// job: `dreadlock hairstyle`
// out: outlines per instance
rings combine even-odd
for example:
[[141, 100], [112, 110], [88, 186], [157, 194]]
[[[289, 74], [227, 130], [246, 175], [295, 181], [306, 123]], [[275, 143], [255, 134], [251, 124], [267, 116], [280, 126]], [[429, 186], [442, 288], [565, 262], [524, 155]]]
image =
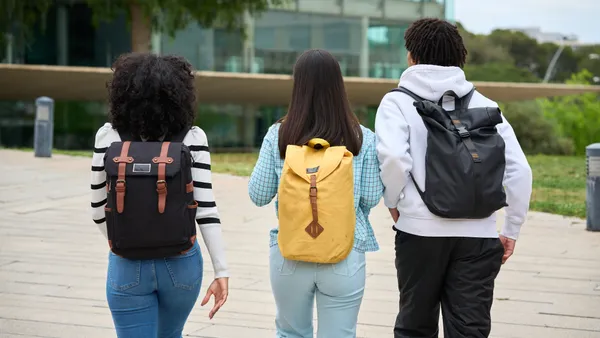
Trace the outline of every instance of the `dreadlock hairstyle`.
[[457, 26], [446, 21], [434, 18], [423, 18], [412, 23], [405, 33], [405, 47], [411, 54], [412, 59], [419, 64], [428, 64], [442, 66], [449, 66], [464, 67], [466, 60], [467, 52]]

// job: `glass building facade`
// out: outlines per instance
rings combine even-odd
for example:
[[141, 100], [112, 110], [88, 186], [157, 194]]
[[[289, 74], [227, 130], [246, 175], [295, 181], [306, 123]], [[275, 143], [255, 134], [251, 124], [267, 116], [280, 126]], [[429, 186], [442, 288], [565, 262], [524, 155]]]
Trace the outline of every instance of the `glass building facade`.
[[[421, 17], [446, 17], [452, 15], [452, 0], [295, 0], [285, 9], [273, 9], [254, 17], [244, 16], [247, 33], [246, 39], [238, 32], [217, 28], [205, 29], [193, 23], [173, 37], [155, 32], [152, 39], [152, 48], [155, 53], [183, 55], [198, 70], [279, 74], [291, 74], [296, 59], [305, 49], [320, 48], [328, 50], [337, 58], [345, 76], [398, 79], [407, 66], [403, 35], [411, 22]], [[124, 17], [96, 26], [92, 23], [92, 13], [85, 3], [69, 3], [53, 5], [47, 17], [45, 30], [36, 30], [36, 36], [26, 45], [21, 41], [11, 40], [0, 54], [1, 62], [32, 64], [108, 67], [117, 56], [130, 50], [130, 34]], [[225, 105], [199, 105], [197, 124], [206, 130], [213, 148], [252, 148], [258, 146], [267, 128], [275, 121], [285, 114], [286, 107]], [[56, 102], [55, 125], [55, 147], [66, 149], [88, 149], [92, 147], [95, 130], [106, 120], [106, 104], [99, 102], [69, 102]], [[33, 108], [31, 102], [0, 102], [0, 145], [30, 147], [33, 143]], [[354, 107], [364, 124], [372, 126], [374, 115], [374, 107]]]

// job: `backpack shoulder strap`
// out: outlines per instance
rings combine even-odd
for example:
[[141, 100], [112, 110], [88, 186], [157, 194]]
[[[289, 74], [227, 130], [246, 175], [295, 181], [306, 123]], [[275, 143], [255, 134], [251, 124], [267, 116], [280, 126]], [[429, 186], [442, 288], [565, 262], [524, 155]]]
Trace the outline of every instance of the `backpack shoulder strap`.
[[404, 87], [400, 87], [390, 90], [389, 92], [400, 92], [408, 95], [418, 102], [422, 101], [426, 101], [425, 100], [411, 91]]
[[457, 99], [457, 109], [459, 109], [459, 107], [464, 109], [468, 109], [470, 102], [474, 93], [476, 89], [474, 85], [473, 87], [466, 95], [459, 99]]

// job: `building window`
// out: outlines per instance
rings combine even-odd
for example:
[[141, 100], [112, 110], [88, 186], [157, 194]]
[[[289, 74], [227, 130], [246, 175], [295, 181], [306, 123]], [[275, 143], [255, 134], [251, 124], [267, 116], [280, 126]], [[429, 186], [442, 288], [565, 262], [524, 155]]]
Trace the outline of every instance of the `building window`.
[[[86, 4], [74, 4], [69, 8], [68, 19], [68, 39], [67, 37], [68, 50], [67, 59], [68, 65], [79, 66], [101, 66], [96, 61], [95, 52], [96, 32], [92, 22], [92, 11]], [[56, 23], [59, 25], [62, 23]]]
[[376, 26], [374, 27], [369, 27], [367, 33], [367, 37], [369, 41], [369, 44], [376, 45], [388, 44], [389, 40], [387, 36], [388, 31], [388, 27], [384, 26]]
[[255, 48], [260, 49], [271, 49], [275, 48], [275, 43], [276, 39], [275, 34], [275, 30], [269, 27], [256, 27], [254, 34], [254, 44]]
[[367, 32], [367, 37], [369, 41], [369, 76], [376, 78], [387, 78], [398, 79], [402, 73], [408, 66], [406, 56], [406, 50], [404, 44], [404, 34], [409, 24], [403, 25], [392, 25], [386, 22], [371, 21], [371, 25]]
[[346, 51], [350, 49], [350, 30], [347, 24], [340, 22], [334, 22], [332, 23], [327, 23], [323, 25], [324, 40], [325, 44], [325, 48], [329, 50], [337, 50]]
[[303, 51], [309, 49], [311, 45], [311, 30], [310, 26], [306, 25], [294, 25], [286, 27], [289, 37], [289, 45], [292, 50], [299, 51]]
[[361, 43], [361, 19], [319, 14], [278, 11], [268, 11], [256, 19], [254, 24], [255, 28], [254, 34], [255, 38], [255, 57], [262, 61], [262, 70], [266, 73], [291, 74], [295, 62], [298, 56], [306, 50], [312, 48], [322, 48], [331, 52], [337, 58], [346, 76], [359, 76], [359, 59]]
[[224, 29], [214, 29], [213, 47], [214, 49], [214, 71], [221, 71], [230, 72], [230, 69], [240, 69], [237, 71], [243, 71], [242, 66], [243, 55], [242, 51], [243, 45], [243, 40], [240, 32], [231, 32]]

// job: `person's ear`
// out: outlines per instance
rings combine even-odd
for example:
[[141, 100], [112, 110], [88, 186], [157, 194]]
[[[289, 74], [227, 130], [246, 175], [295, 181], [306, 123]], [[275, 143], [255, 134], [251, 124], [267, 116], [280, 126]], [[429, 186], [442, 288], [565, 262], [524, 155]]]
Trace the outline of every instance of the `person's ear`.
[[410, 51], [407, 52], [407, 57], [408, 67], [413, 66], [417, 64], [417, 62], [415, 62]]

